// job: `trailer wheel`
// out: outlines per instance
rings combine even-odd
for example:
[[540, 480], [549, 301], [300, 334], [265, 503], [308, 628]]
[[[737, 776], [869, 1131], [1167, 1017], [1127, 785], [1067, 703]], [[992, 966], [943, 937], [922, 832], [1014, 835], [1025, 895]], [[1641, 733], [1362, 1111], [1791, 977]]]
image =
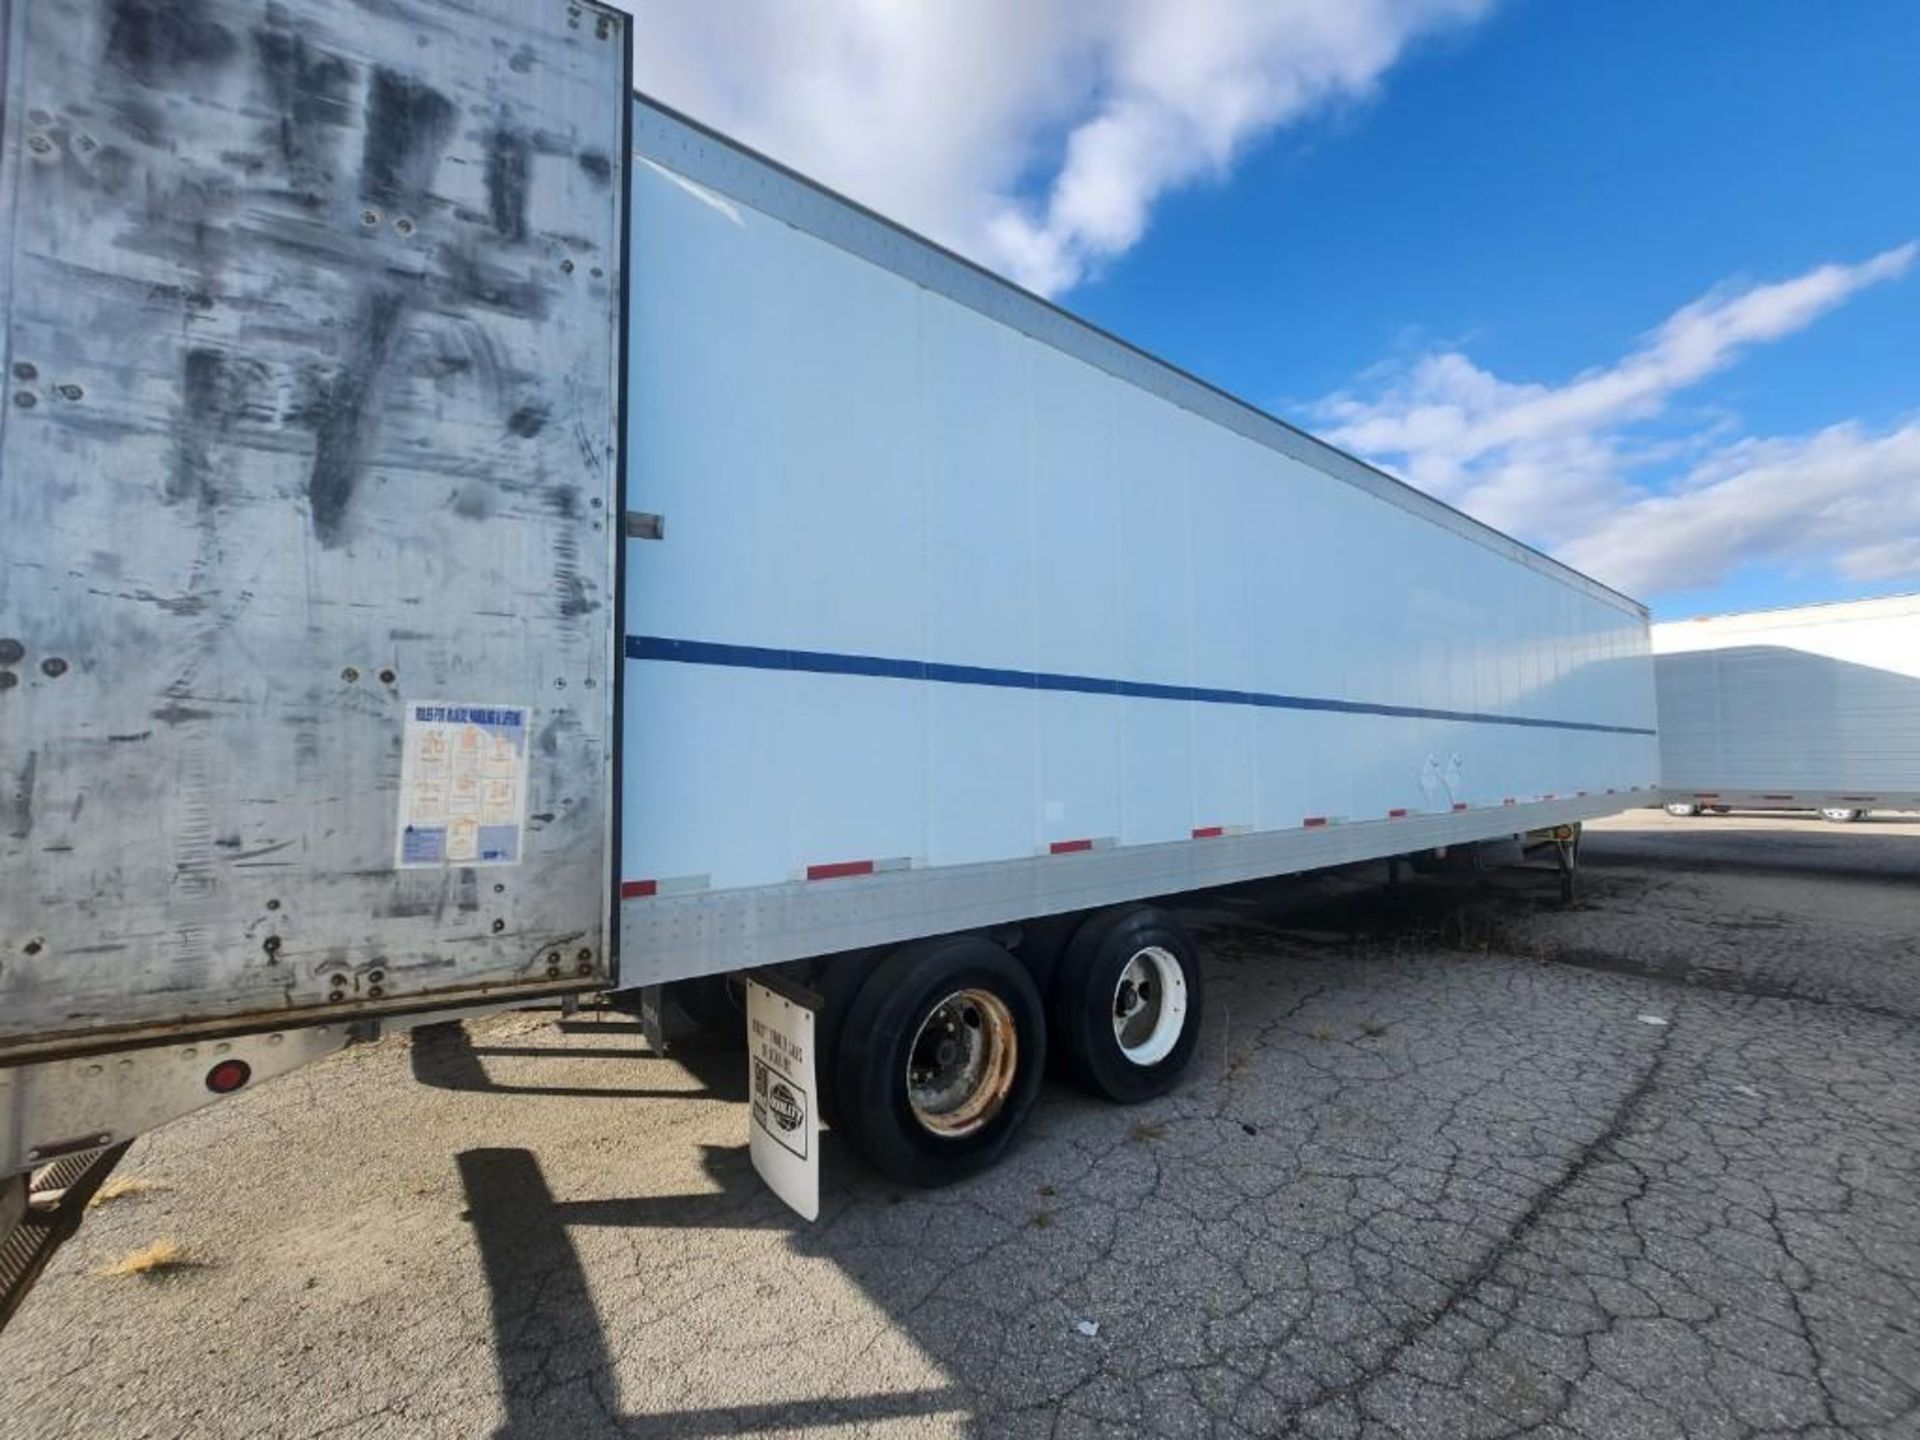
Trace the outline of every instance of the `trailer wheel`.
[[1862, 819], [1866, 812], [1862, 809], [1842, 807], [1822, 807], [1819, 812], [1822, 819], [1834, 823], [1853, 823]]
[[889, 955], [863, 982], [847, 1012], [835, 1070], [839, 1121], [852, 1142], [880, 1172], [898, 1181], [921, 1186], [943, 1186], [984, 1168], [998, 1159], [1037, 1097], [1044, 1067], [1046, 1038], [1043, 1005], [1030, 975], [1005, 949], [981, 938], [960, 936], [913, 943]]
[[1696, 816], [1701, 812], [1701, 807], [1697, 804], [1685, 802], [1672, 802], [1663, 806], [1667, 814], [1679, 818], [1688, 818]]
[[1190, 940], [1171, 917], [1153, 906], [1132, 906], [1097, 913], [1087, 919], [1071, 942], [1052, 987], [1051, 1019], [1060, 1057], [1069, 1076], [1084, 1088], [1118, 1103], [1137, 1103], [1170, 1090], [1188, 1063], [1198, 1040], [1202, 1011], [1202, 986], [1197, 954]]

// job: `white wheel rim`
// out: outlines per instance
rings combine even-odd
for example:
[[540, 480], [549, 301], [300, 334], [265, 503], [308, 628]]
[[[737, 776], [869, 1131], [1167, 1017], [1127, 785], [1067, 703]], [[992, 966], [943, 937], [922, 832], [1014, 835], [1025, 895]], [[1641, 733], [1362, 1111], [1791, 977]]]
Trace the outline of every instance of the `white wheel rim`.
[[1182, 1035], [1188, 1008], [1187, 987], [1179, 961], [1165, 948], [1153, 946], [1134, 953], [1115, 984], [1111, 1013], [1115, 1038], [1122, 1055], [1133, 1064], [1144, 1067], [1159, 1063], [1169, 1055]]

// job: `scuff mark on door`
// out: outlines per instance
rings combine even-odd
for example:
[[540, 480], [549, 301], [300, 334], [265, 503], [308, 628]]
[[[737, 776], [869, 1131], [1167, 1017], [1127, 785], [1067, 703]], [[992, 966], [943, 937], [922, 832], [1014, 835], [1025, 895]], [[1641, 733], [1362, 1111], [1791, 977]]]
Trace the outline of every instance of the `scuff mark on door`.
[[25, 840], [31, 835], [34, 823], [33, 804], [38, 758], [37, 752], [29, 754], [16, 776], [14, 785], [8, 790], [0, 793], [0, 801], [6, 802], [0, 816], [8, 826], [8, 834], [15, 840]]

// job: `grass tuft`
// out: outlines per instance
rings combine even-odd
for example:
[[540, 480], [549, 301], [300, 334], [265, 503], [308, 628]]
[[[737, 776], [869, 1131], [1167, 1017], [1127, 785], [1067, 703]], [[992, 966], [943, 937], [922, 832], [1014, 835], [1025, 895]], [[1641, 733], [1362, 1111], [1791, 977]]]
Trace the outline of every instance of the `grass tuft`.
[[182, 1246], [170, 1238], [162, 1238], [118, 1260], [102, 1266], [97, 1273], [104, 1277], [115, 1278], [138, 1275], [156, 1275], [184, 1269], [196, 1268], [202, 1263], [191, 1258]]
[[1131, 1132], [1132, 1138], [1138, 1143], [1147, 1143], [1164, 1138], [1167, 1128], [1163, 1123], [1142, 1120], [1135, 1123]]
[[115, 1200], [138, 1195], [170, 1191], [170, 1186], [162, 1182], [134, 1176], [115, 1176], [107, 1178], [87, 1204], [90, 1209], [99, 1207]]

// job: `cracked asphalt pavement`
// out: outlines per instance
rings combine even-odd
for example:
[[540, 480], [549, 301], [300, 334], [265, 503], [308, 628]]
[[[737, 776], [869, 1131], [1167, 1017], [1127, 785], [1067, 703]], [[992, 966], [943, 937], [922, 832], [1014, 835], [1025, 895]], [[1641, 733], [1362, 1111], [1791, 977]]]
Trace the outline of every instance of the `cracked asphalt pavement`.
[[[1183, 911], [1208, 953], [1208, 1027], [1190, 1077], [1164, 1100], [1120, 1110], [1050, 1085], [1022, 1140], [996, 1170], [951, 1191], [901, 1193], [827, 1139], [822, 1221], [807, 1226], [761, 1189], [748, 1167], [740, 1058], [690, 1045], [657, 1059], [618, 1015], [517, 1014], [352, 1051], [141, 1139], [120, 1172], [155, 1185], [99, 1207], [0, 1341], [0, 1432], [7, 1436], [428, 1436], [989, 1435], [1743, 1437], [1920, 1436], [1920, 823], [1880, 820], [1849, 828], [1780, 815], [1673, 819], [1639, 811], [1590, 830], [1582, 904], [1562, 911], [1540, 874], [1379, 886], [1340, 876], [1205, 896]], [[190, 1263], [149, 1277], [104, 1278], [104, 1264], [163, 1237]]]

